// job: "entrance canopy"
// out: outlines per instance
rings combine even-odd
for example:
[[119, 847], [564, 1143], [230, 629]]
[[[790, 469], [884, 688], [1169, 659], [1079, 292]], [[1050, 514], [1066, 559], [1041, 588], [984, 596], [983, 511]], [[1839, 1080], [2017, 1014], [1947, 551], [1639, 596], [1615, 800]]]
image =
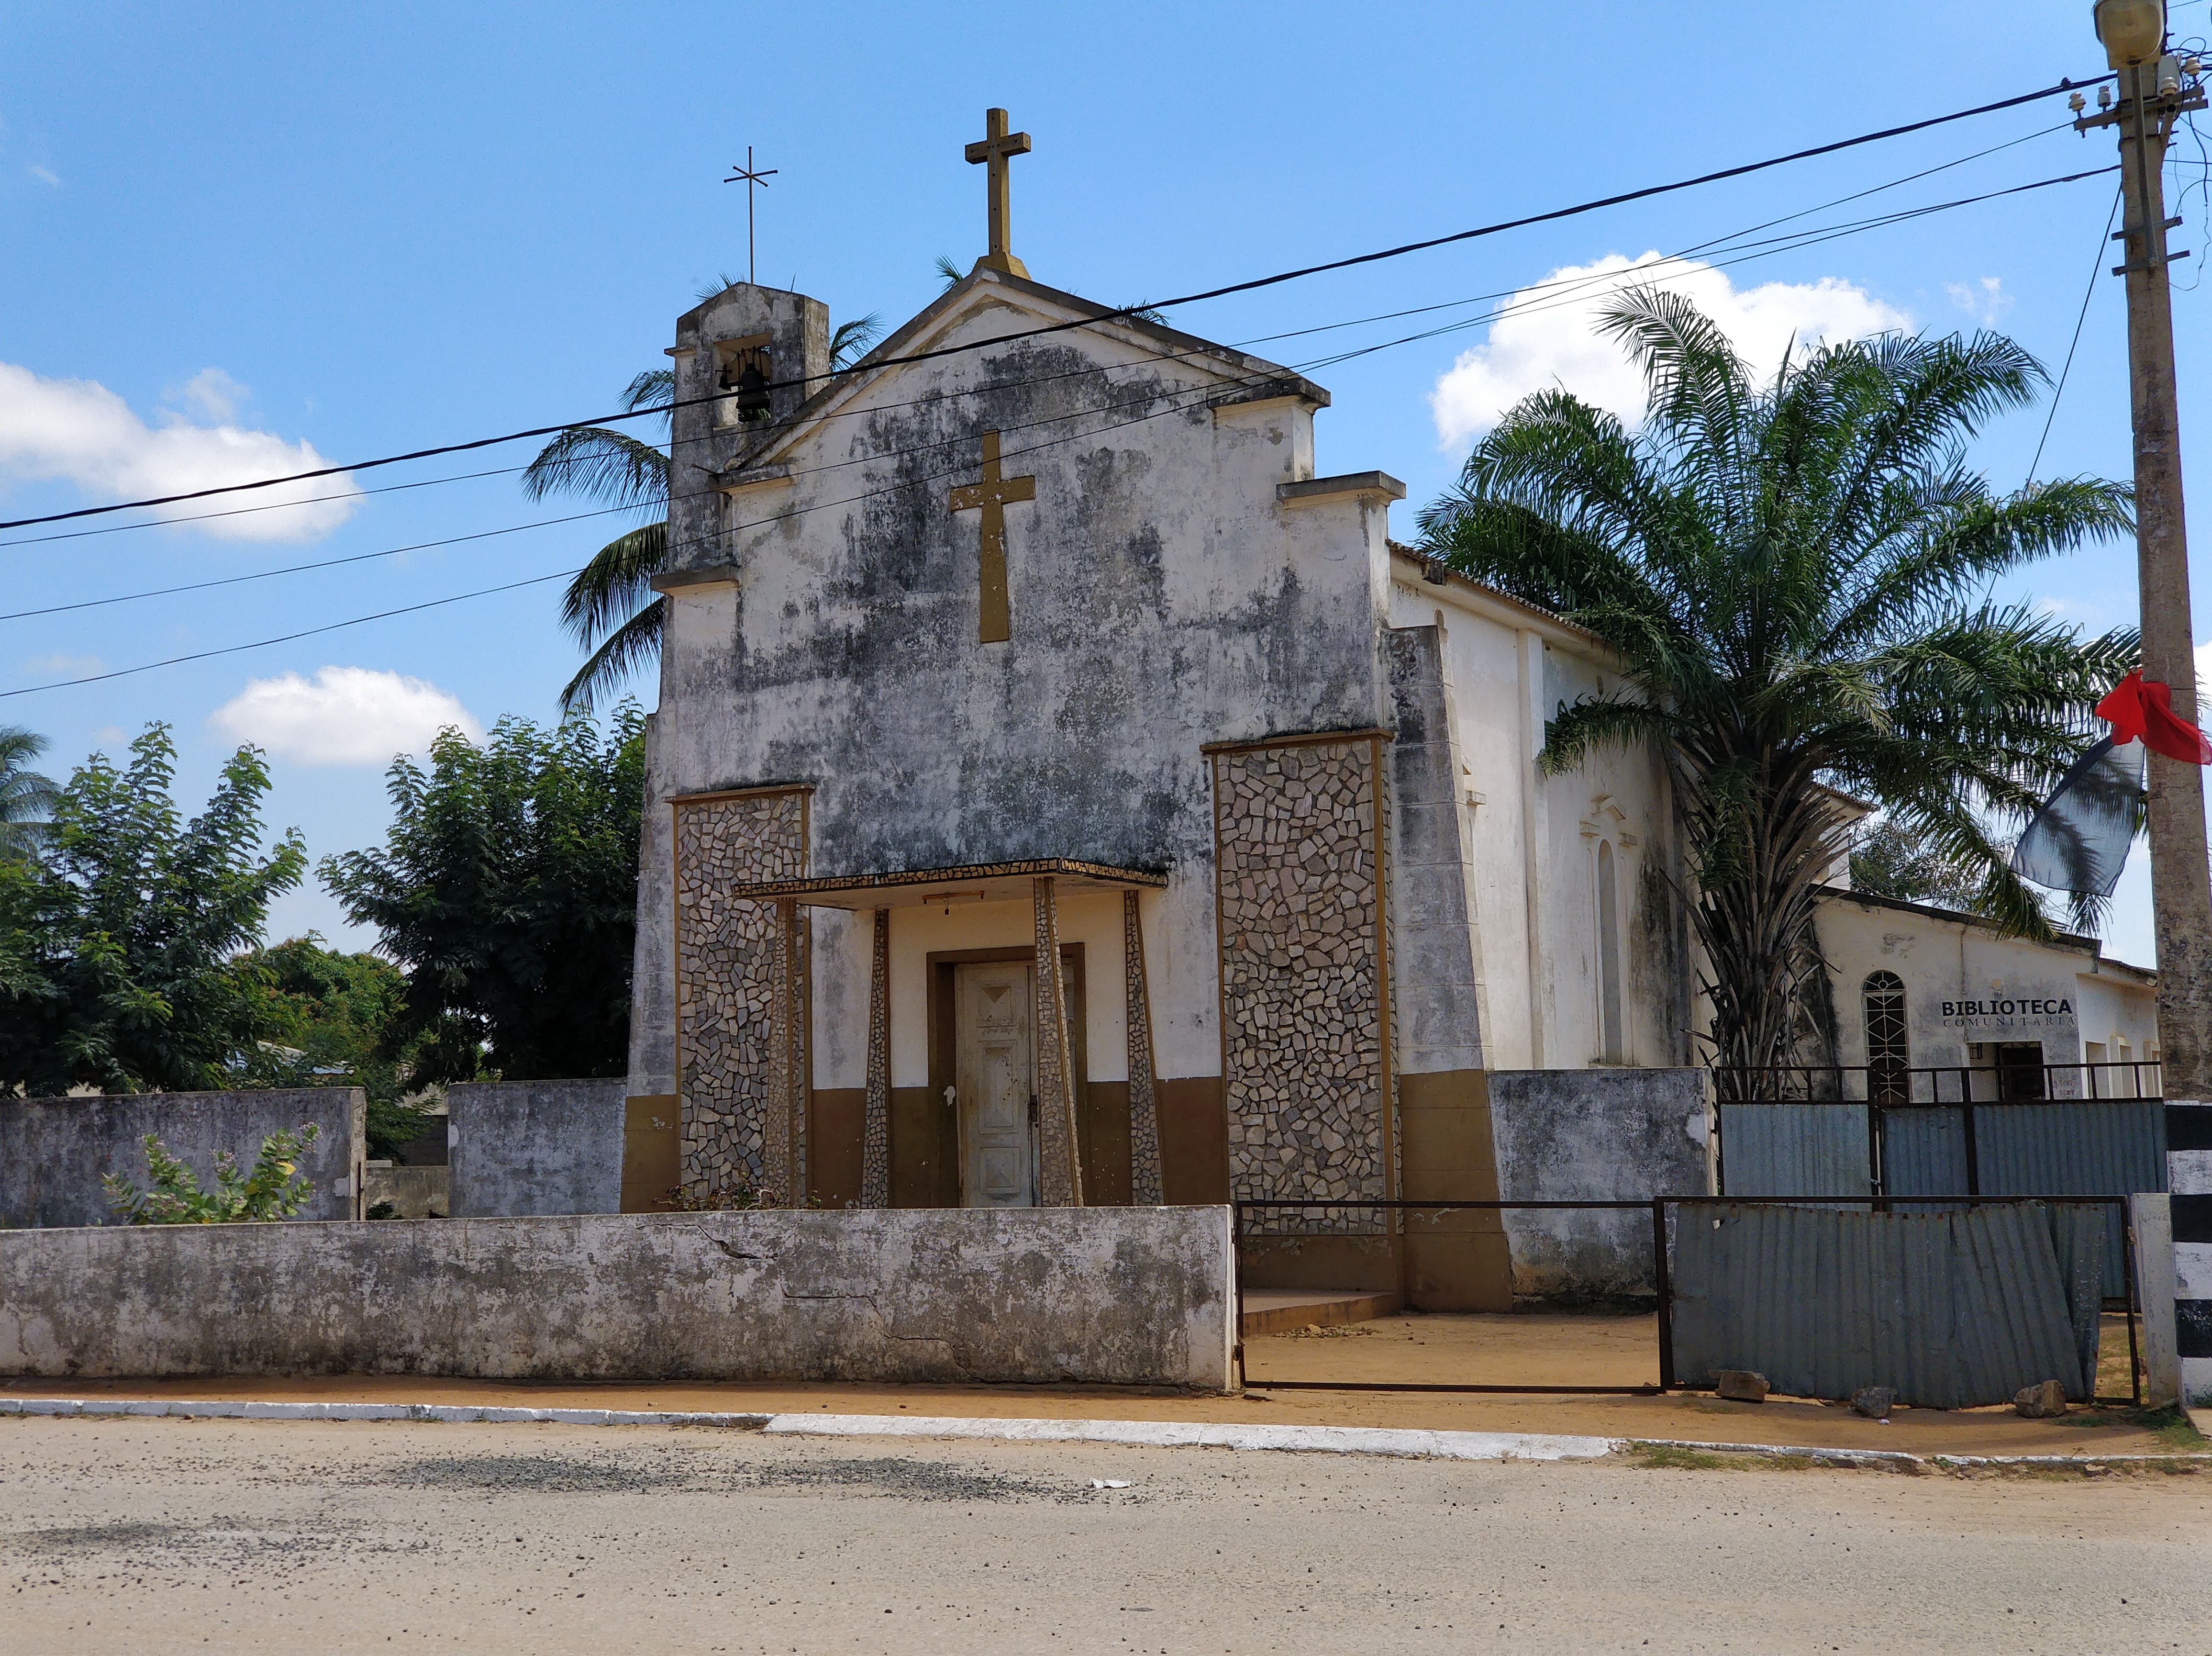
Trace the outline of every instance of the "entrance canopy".
[[840, 909], [860, 912], [896, 907], [1032, 900], [1036, 879], [1052, 878], [1060, 894], [1165, 888], [1167, 875], [1064, 858], [1048, 858], [932, 869], [787, 880], [731, 887], [725, 893], [730, 898], [768, 901], [787, 898], [802, 906]]

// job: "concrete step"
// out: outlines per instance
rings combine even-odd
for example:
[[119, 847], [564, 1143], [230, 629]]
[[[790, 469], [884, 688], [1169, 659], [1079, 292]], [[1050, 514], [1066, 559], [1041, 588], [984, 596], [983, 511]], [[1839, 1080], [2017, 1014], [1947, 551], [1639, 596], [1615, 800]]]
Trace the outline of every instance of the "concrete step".
[[1395, 1314], [1403, 1308], [1401, 1296], [1395, 1293], [1346, 1290], [1247, 1288], [1244, 1293], [1240, 1332], [1244, 1338], [1294, 1331], [1310, 1326], [1325, 1326], [1378, 1318]]

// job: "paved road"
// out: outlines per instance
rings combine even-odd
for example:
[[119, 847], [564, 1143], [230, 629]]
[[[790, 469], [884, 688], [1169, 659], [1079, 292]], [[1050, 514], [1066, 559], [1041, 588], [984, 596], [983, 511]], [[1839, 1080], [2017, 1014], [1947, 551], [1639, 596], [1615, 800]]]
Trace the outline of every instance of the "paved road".
[[692, 1429], [0, 1418], [0, 1656], [96, 1651], [334, 1651], [1115, 1653], [1643, 1652], [2212, 1651], [2212, 1476], [1967, 1479], [1834, 1471], [1676, 1470], [1613, 1464], [1466, 1464], [1221, 1452], [785, 1439]]

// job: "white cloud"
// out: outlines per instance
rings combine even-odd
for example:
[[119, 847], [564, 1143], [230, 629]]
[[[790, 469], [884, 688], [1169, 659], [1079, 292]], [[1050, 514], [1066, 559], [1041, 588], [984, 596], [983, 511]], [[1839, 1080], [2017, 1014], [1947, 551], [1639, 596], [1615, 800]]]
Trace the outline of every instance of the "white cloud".
[[2014, 298], [2003, 291], [2000, 277], [1984, 277], [1977, 283], [1946, 283], [1944, 290], [1953, 301], [1984, 327], [1992, 326], [2014, 307]]
[[1771, 374], [1790, 344], [1865, 336], [1910, 326], [1911, 318], [1841, 278], [1825, 277], [1810, 283], [1773, 283], [1737, 290], [1726, 273], [1698, 261], [1668, 259], [1653, 251], [1636, 259], [1612, 253], [1589, 265], [1556, 269], [1540, 283], [1518, 291], [1483, 344], [1462, 354], [1438, 380], [1430, 399], [1442, 447], [1455, 447], [1487, 429], [1516, 402], [1538, 390], [1558, 385], [1634, 425], [1644, 411], [1644, 383], [1618, 342], [1598, 332], [1597, 314], [1631, 285], [1658, 285], [1681, 292], [1718, 324], [1758, 373]]
[[190, 403], [208, 420], [221, 423], [233, 420], [250, 393], [247, 388], [219, 368], [210, 366], [167, 394], [172, 399]]
[[313, 765], [385, 764], [399, 753], [422, 753], [441, 728], [455, 726], [473, 740], [483, 734], [478, 722], [453, 695], [424, 680], [387, 671], [330, 666], [319, 669], [312, 681], [295, 673], [248, 682], [243, 691], [211, 715], [209, 723], [234, 740], [256, 744], [275, 755]]
[[26, 170], [32, 177], [52, 187], [61, 188], [61, 181], [56, 174], [46, 167], [34, 163], [27, 164]]
[[2203, 705], [2208, 690], [2212, 690], [2212, 640], [2196, 646], [2194, 652], [2195, 668], [2199, 691], [2200, 712], [2205, 711]]
[[[119, 397], [94, 381], [44, 378], [21, 366], [0, 362], [0, 479], [66, 479], [100, 499], [167, 496], [319, 468], [326, 463], [312, 445], [230, 424], [226, 405], [245, 389], [216, 369], [205, 370], [183, 389], [216, 423], [201, 425], [179, 417], [150, 427]], [[347, 520], [356, 502], [317, 497], [343, 494], [354, 485], [343, 473], [310, 481], [155, 508], [155, 515], [174, 520], [213, 511], [234, 514], [204, 519], [194, 526], [211, 536], [240, 540], [295, 541], [319, 539]], [[282, 509], [235, 511], [293, 502], [313, 502]]]

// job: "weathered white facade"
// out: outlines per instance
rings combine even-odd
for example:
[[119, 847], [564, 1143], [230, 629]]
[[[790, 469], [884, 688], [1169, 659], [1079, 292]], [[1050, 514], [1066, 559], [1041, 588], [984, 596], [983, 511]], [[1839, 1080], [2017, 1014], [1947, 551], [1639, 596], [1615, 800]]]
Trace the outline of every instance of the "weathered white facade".
[[[1988, 1073], [2000, 1068], [2048, 1068], [2050, 1096], [2158, 1097], [2155, 973], [2104, 956], [2095, 939], [2065, 935], [2048, 944], [2006, 936], [1981, 917], [1852, 891], [1831, 890], [1821, 898], [1816, 924], [1832, 977], [1837, 1063], [1855, 1068], [1886, 1056], [1913, 1070], [1955, 1066]], [[1885, 1028], [1884, 996], [1904, 996], [1904, 1029]], [[1993, 1096], [1994, 1073], [1972, 1077], [1973, 1097]], [[1945, 1078], [1941, 1096], [1958, 1097], [1956, 1081]]]

